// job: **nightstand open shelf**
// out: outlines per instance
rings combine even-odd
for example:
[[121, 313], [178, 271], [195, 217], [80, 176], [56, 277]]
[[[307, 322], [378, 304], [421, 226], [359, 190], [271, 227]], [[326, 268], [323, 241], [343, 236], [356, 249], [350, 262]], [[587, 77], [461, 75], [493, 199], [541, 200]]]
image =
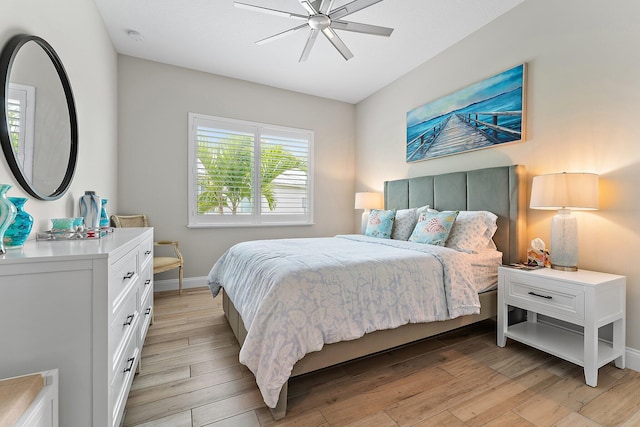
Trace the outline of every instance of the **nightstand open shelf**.
[[[498, 323], [497, 346], [505, 347], [507, 337], [584, 367], [586, 384], [596, 388], [598, 369], [613, 360], [618, 368], [625, 368], [626, 277], [584, 270], [569, 272], [546, 269], [526, 271], [500, 266], [498, 284]], [[508, 314], [511, 307], [527, 310], [527, 321], [509, 324]], [[599, 338], [599, 328], [612, 323], [613, 336], [612, 343]], [[583, 333], [554, 323], [554, 319], [582, 327]], [[538, 315], [545, 315], [545, 322], [538, 321]]]
[[[578, 365], [584, 367], [584, 334], [546, 323], [526, 321], [509, 326], [505, 336]], [[597, 362], [598, 366], [602, 366], [616, 359], [621, 355], [614, 351], [612, 344], [599, 339], [597, 352], [598, 358]]]

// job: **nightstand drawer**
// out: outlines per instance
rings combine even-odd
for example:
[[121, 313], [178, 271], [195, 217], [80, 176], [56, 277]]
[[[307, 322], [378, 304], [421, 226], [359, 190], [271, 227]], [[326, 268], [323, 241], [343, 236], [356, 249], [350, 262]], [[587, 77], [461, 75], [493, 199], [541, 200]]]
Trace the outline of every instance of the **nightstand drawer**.
[[517, 277], [508, 277], [505, 299], [507, 304], [513, 305], [542, 314], [550, 315], [555, 317], [582, 321], [585, 315], [584, 310], [585, 300], [584, 291], [568, 287], [560, 286], [556, 283], [547, 283], [543, 280], [528, 280], [526, 283], [519, 281]]

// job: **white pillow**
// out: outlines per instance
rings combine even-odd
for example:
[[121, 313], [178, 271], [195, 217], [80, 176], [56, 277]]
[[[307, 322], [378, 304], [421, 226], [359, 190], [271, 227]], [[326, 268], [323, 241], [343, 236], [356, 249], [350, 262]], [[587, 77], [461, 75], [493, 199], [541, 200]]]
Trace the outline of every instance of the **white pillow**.
[[431, 209], [429, 205], [426, 205], [418, 208], [414, 208], [397, 210], [391, 238], [398, 240], [408, 240], [415, 228], [421, 213], [426, 212], [438, 212], [437, 210]]
[[435, 209], [430, 208], [430, 205], [427, 205], [417, 208], [416, 213], [416, 218], [417, 216], [418, 220], [422, 213], [426, 212], [433, 213], [438, 213], [439, 211]]
[[392, 239], [401, 240], [407, 241], [413, 231], [417, 222], [417, 208], [412, 208], [410, 209], [401, 209], [396, 211], [395, 219], [391, 236]]
[[478, 253], [483, 250], [489, 245], [491, 240], [497, 229], [496, 223], [497, 219], [496, 215], [487, 211], [460, 211], [447, 240], [445, 246], [449, 248], [468, 253]]

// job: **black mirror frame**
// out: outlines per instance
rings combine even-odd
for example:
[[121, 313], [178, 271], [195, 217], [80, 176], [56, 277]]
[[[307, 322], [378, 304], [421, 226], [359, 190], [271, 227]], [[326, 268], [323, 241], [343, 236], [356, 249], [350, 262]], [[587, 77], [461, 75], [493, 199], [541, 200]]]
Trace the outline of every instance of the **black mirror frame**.
[[[0, 98], [0, 143], [8, 164], [14, 176], [25, 191], [35, 198], [42, 200], [56, 200], [66, 193], [72, 181], [76, 169], [78, 149], [78, 140], [77, 119], [74, 98], [69, 80], [60, 58], [50, 44], [40, 37], [26, 34], [19, 34], [11, 38], [4, 47], [0, 56], [0, 82], [4, 83]], [[8, 120], [7, 101], [9, 86], [10, 71], [14, 60], [21, 47], [29, 41], [34, 41], [44, 50], [52, 62], [56, 70], [63, 88], [69, 113], [71, 142], [68, 165], [64, 177], [54, 192], [48, 195], [40, 193], [24, 176], [14, 153], [8, 127]]]

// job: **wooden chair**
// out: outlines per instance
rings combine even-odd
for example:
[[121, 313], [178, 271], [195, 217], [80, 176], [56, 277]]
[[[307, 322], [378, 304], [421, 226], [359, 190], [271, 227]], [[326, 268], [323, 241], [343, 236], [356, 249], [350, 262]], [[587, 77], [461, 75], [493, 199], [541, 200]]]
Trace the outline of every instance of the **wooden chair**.
[[[153, 273], [155, 274], [179, 268], [179, 294], [182, 294], [183, 280], [183, 257], [179, 249], [179, 242], [175, 241], [156, 241], [153, 246], [162, 247], [172, 246], [175, 252], [175, 256], [154, 256], [153, 261]], [[110, 215], [111, 222], [114, 227], [149, 227], [146, 215], [141, 214], [135, 215]]]

